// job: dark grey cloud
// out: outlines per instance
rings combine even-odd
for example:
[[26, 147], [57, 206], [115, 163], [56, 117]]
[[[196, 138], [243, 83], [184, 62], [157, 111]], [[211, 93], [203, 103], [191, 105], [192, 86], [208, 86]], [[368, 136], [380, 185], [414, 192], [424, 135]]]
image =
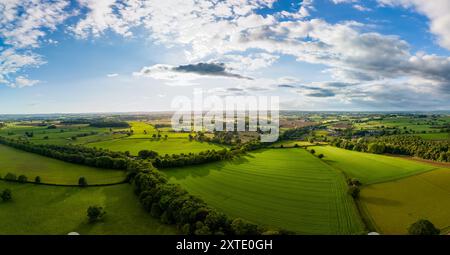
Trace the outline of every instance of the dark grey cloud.
[[297, 86], [296, 85], [286, 84], [281, 84], [277, 86], [280, 88], [296, 88]]
[[253, 78], [244, 76], [239, 74], [232, 73], [228, 71], [227, 71], [226, 67], [224, 63], [196, 63], [198, 64], [179, 65], [181, 66], [173, 67], [171, 71], [189, 73], [194, 73], [199, 75], [220, 76], [236, 78], [243, 79], [253, 80]]
[[309, 97], [334, 97], [336, 94], [332, 90], [324, 88], [318, 87], [309, 86], [305, 85], [302, 85], [300, 90], [297, 91], [297, 92]]
[[334, 97], [336, 95], [333, 91], [326, 89], [321, 89], [316, 92], [307, 93], [306, 96], [313, 97]]

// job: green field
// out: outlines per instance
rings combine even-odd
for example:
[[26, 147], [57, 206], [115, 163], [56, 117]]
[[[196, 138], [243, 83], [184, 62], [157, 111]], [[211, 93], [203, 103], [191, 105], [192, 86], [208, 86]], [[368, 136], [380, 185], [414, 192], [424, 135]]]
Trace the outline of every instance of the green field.
[[279, 227], [305, 234], [340, 234], [359, 233], [363, 231], [363, 227], [351, 197], [346, 192], [346, 185], [342, 175], [303, 149], [293, 149], [265, 150], [252, 153], [248, 156], [237, 160], [207, 164], [198, 166], [170, 169], [165, 171], [171, 182], [182, 184], [189, 192], [202, 198], [210, 205], [232, 216], [241, 217], [260, 224]]
[[426, 140], [450, 140], [450, 133], [431, 133], [427, 134], [418, 134], [416, 135]]
[[428, 164], [395, 157], [360, 152], [352, 151], [330, 146], [315, 146], [308, 148], [316, 150], [316, 154], [324, 154], [324, 161], [330, 165], [344, 172], [349, 177], [354, 178], [358, 178], [363, 184], [367, 184], [392, 180], [413, 175], [422, 172], [428, 171], [436, 168], [436, 167]]
[[137, 155], [139, 151], [144, 150], [150, 150], [157, 151], [161, 155], [170, 154], [191, 153], [197, 153], [203, 151], [215, 149], [215, 150], [219, 150], [223, 148], [223, 147], [210, 143], [203, 142], [203, 143], [195, 141], [190, 141], [186, 138], [170, 138], [166, 140], [164, 139], [155, 140], [149, 139], [124, 138], [122, 139], [117, 139], [91, 143], [85, 145], [89, 147], [94, 147], [108, 149], [114, 151], [129, 151], [133, 155]]
[[41, 183], [62, 184], [78, 184], [78, 179], [82, 176], [86, 177], [88, 184], [95, 184], [116, 183], [125, 180], [125, 172], [118, 170], [100, 169], [81, 165], [73, 164], [31, 153], [26, 152], [2, 145], [0, 145], [0, 175], [3, 177], [9, 172], [16, 174], [18, 176], [23, 174], [27, 176], [30, 181], [33, 181], [36, 176], [41, 176]]
[[420, 219], [428, 219], [440, 229], [449, 229], [450, 225], [450, 168], [433, 171], [395, 181], [371, 185], [363, 188], [361, 194], [361, 200], [363, 205], [377, 227], [382, 233], [389, 234], [406, 234], [408, 226]]
[[[104, 187], [90, 187], [86, 188], [70, 187], [60, 187], [26, 184], [8, 183], [0, 180], [0, 190], [7, 188], [12, 189], [13, 200], [8, 202], [0, 202], [0, 234], [66, 234], [73, 231], [83, 234], [176, 234], [175, 228], [167, 225], [163, 225], [156, 219], [143, 210], [130, 185], [126, 184]], [[106, 214], [102, 221], [92, 224], [87, 223], [86, 209], [92, 205], [98, 205], [104, 207]]]

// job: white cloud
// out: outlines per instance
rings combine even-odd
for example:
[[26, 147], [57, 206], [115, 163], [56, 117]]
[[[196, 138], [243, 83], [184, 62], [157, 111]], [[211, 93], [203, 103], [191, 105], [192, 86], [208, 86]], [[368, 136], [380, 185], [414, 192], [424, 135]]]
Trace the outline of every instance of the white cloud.
[[31, 80], [23, 76], [19, 76], [15, 78], [15, 83], [13, 83], [9, 84], [10, 87], [17, 88], [29, 87], [33, 86], [39, 82], [38, 80]]
[[352, 7], [357, 10], [362, 11], [371, 11], [371, 9], [362, 5], [358, 4], [354, 4]]
[[116, 77], [120, 75], [116, 73], [111, 73], [106, 75], [108, 76], [106, 77], [111, 78]]
[[[28, 79], [22, 76], [16, 76], [18, 71], [24, 68], [33, 67], [37, 67], [44, 63], [43, 58], [30, 50], [39, 47], [42, 40], [51, 32], [57, 29], [57, 26], [63, 22], [70, 14], [65, 9], [68, 5], [70, 1], [64, 0], [47, 1], [41, 0], [8, 0], [0, 2], [0, 37], [3, 41], [4, 45], [0, 50], [0, 82], [11, 87], [22, 87], [33, 86], [38, 81]], [[56, 42], [50, 39], [45, 41], [52, 44]]]
[[379, 3], [383, 5], [396, 6], [401, 6], [405, 8], [413, 8], [426, 16], [430, 19], [430, 31], [437, 36], [440, 45], [445, 48], [450, 49], [450, 1], [446, 0], [435, 0], [431, 1], [427, 0], [378, 0]]

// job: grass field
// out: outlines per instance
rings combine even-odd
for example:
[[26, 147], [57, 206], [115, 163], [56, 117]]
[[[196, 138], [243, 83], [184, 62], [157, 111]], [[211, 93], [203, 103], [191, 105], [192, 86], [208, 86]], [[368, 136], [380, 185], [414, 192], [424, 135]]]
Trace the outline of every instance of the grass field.
[[169, 169], [165, 171], [171, 182], [182, 184], [189, 192], [202, 198], [209, 204], [235, 217], [241, 217], [260, 224], [285, 228], [299, 233], [316, 234], [339, 234], [358, 233], [363, 231], [363, 227], [351, 197], [346, 194], [346, 186], [342, 175], [303, 149], [279, 149], [265, 150], [252, 153], [247, 157], [232, 161], [215, 163], [183, 168]]
[[449, 214], [450, 210], [450, 168], [446, 169], [441, 169], [421, 174], [395, 181], [371, 185], [363, 188], [361, 194], [361, 200], [363, 205], [380, 231], [387, 234], [406, 234], [408, 226], [420, 219], [427, 219], [441, 229], [450, 227], [450, 218]]
[[62, 184], [78, 184], [78, 179], [82, 176], [86, 177], [88, 184], [97, 184], [114, 183], [122, 181], [125, 177], [125, 172], [118, 170], [100, 169], [86, 166], [68, 163], [54, 159], [26, 152], [2, 145], [0, 145], [0, 175], [3, 177], [9, 172], [16, 174], [18, 176], [22, 174], [26, 175], [30, 181], [33, 181], [36, 176], [41, 176], [41, 183]]
[[114, 151], [129, 151], [133, 155], [137, 155], [139, 151], [146, 149], [146, 150], [150, 150], [157, 151], [160, 155], [171, 154], [190, 153], [188, 152], [197, 153], [203, 151], [215, 149], [215, 150], [219, 150], [223, 148], [223, 147], [210, 143], [203, 143], [195, 141], [190, 141], [186, 138], [174, 138], [154, 140], [148, 139], [122, 138], [124, 139], [117, 139], [98, 142], [84, 144], [89, 147], [94, 147], [108, 149]]
[[437, 167], [426, 163], [424, 163], [395, 157], [352, 151], [330, 146], [315, 146], [309, 148], [315, 150], [317, 154], [324, 154], [324, 161], [330, 165], [344, 172], [349, 177], [354, 177], [359, 179], [363, 184], [367, 184], [392, 180], [431, 170]]
[[416, 135], [426, 140], [450, 140], [450, 133], [431, 133], [427, 134], [418, 134]]
[[[92, 187], [86, 188], [42, 186], [43, 185], [8, 183], [0, 180], [0, 190], [7, 188], [12, 189], [13, 200], [8, 202], [0, 202], [0, 234], [66, 234], [73, 231], [83, 234], [176, 234], [175, 228], [167, 225], [163, 225], [143, 210], [130, 185], [126, 184], [104, 187]], [[92, 205], [98, 205], [104, 207], [106, 214], [103, 221], [92, 224], [87, 223], [86, 209]]]

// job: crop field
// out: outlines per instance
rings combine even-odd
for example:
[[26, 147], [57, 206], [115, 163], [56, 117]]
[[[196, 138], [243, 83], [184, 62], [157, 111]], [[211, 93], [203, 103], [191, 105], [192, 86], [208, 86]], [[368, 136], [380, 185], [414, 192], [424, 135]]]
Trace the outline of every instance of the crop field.
[[[161, 224], [158, 219], [153, 218], [143, 210], [130, 185], [126, 184], [104, 187], [90, 187], [86, 188], [70, 187], [59, 187], [28, 184], [8, 183], [0, 180], [0, 191], [8, 187], [12, 192], [13, 200], [0, 203], [0, 234], [66, 234], [74, 231], [83, 235], [90, 234], [176, 234], [176, 228]], [[101, 206], [107, 211], [103, 220], [94, 224], [88, 223], [86, 211], [88, 207], [93, 205]]]
[[450, 219], [449, 215], [450, 209], [450, 168], [445, 169], [441, 169], [390, 182], [371, 185], [363, 188], [361, 192], [361, 200], [363, 205], [377, 227], [382, 233], [389, 234], [406, 234], [409, 226], [413, 223], [420, 219], [428, 219], [440, 229], [449, 229], [450, 225]]
[[18, 176], [23, 174], [27, 176], [29, 181], [34, 181], [35, 176], [41, 176], [41, 183], [60, 184], [78, 184], [79, 177], [84, 176], [87, 180], [89, 184], [94, 184], [117, 183], [125, 179], [125, 172], [118, 170], [100, 169], [86, 166], [73, 164], [46, 157], [31, 153], [26, 152], [2, 145], [0, 145], [0, 176], [4, 177], [9, 172], [16, 174]]
[[168, 176], [171, 182], [180, 184], [191, 193], [204, 199], [208, 204], [231, 215], [269, 226], [275, 226], [305, 234], [341, 234], [360, 233], [364, 230], [352, 199], [346, 192], [346, 185], [342, 175], [305, 150], [300, 148], [294, 149], [278, 149], [264, 150], [252, 153], [248, 156], [232, 161], [213, 163], [204, 165], [170, 169], [164, 171]]
[[396, 157], [359, 152], [347, 150], [330, 146], [315, 146], [309, 148], [315, 150], [317, 154], [324, 154], [324, 161], [330, 165], [344, 172], [348, 177], [357, 178], [364, 184], [387, 181], [409, 176], [422, 172], [433, 170], [437, 167], [426, 163], [414, 161]]

